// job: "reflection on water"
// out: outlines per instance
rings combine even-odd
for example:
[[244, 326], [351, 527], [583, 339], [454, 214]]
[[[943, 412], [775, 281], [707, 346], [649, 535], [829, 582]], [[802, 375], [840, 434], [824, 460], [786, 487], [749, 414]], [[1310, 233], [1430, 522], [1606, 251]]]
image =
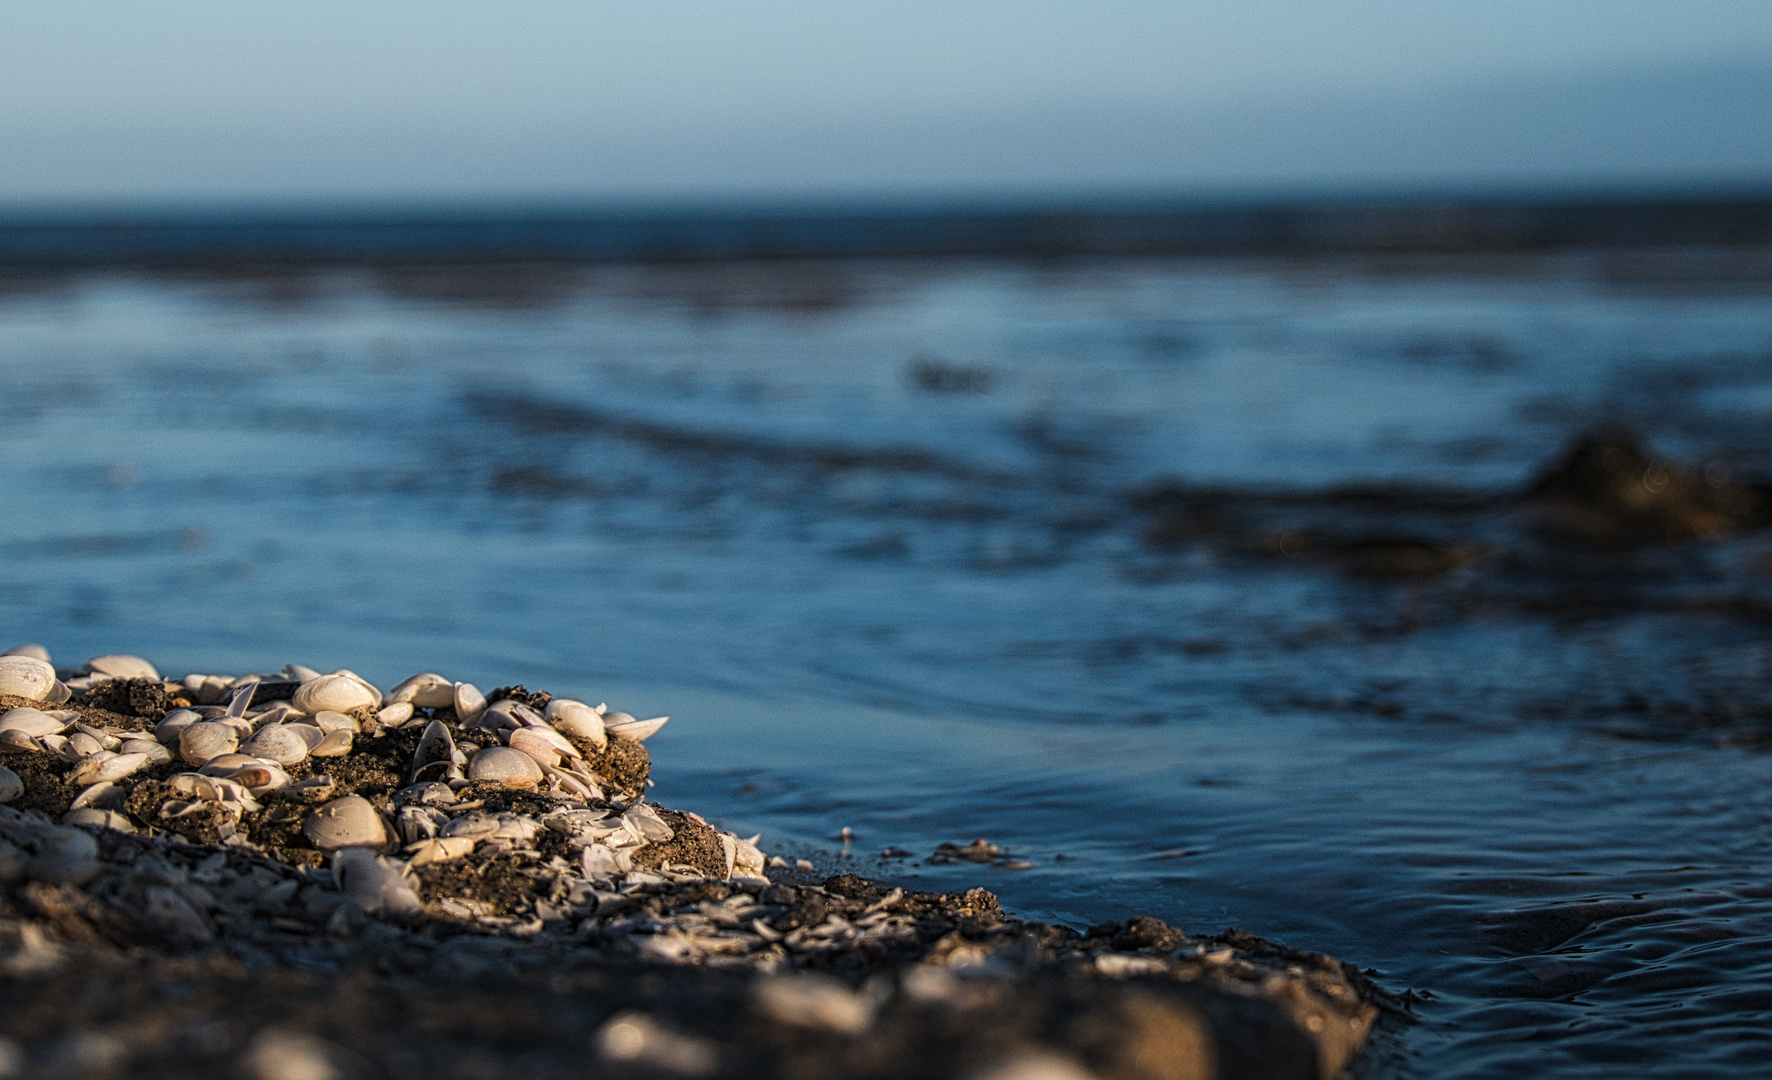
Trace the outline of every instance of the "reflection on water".
[[[1023, 913], [1082, 924], [1141, 910], [1203, 930], [1232, 924], [1337, 953], [1418, 994], [1418, 1024], [1389, 1031], [1365, 1068], [1376, 1076], [1616, 1075], [1618, 1068], [1740, 1076], [1772, 1054], [1772, 876], [1768, 666], [1772, 549], [1751, 506], [1714, 541], [1593, 546], [1559, 538], [1517, 493], [1576, 433], [1620, 422], [1690, 471], [1684, 481], [1755, 500], [1772, 470], [1772, 261], [1752, 251], [1285, 260], [868, 261], [286, 271], [255, 276], [13, 278], [0, 293], [0, 443], [6, 488], [0, 604], [14, 637], [43, 639], [64, 662], [119, 648], [148, 654], [166, 671], [348, 665], [385, 684], [423, 668], [494, 683], [518, 680], [677, 717], [657, 741], [659, 794], [791, 847], [944, 888], [984, 883]], [[1034, 869], [922, 863], [937, 843], [988, 836]]]

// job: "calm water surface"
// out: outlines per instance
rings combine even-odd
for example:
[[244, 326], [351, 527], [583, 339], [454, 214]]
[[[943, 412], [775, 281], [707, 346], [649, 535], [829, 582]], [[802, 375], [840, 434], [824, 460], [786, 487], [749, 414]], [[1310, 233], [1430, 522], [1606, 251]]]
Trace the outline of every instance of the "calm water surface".
[[[1577, 431], [1628, 422], [1661, 452], [1724, 476], [1772, 475], [1772, 259], [1695, 251], [1496, 259], [809, 264], [10, 279], [0, 293], [1, 612], [10, 637], [45, 642], [65, 665], [101, 651], [138, 651], [173, 673], [348, 665], [385, 685], [427, 669], [488, 686], [516, 680], [674, 720], [654, 741], [658, 795], [787, 849], [944, 889], [985, 884], [1021, 914], [1082, 925], [1139, 911], [1203, 932], [1231, 925], [1342, 956], [1420, 994], [1415, 1025], [1389, 1025], [1361, 1068], [1368, 1076], [1757, 1076], [1772, 1057], [1772, 638], [1772, 544], [1762, 535], [1619, 557], [1537, 548], [1495, 495], [1516, 489]], [[1373, 580], [1269, 541], [1289, 534], [1469, 541], [1490, 554], [1438, 578]], [[1036, 866], [1020, 871], [877, 858], [985, 835]], [[1447, 488], [1445, 505], [1350, 500], [1349, 485]], [[1160, 486], [1210, 496], [1214, 511], [1165, 531]]]

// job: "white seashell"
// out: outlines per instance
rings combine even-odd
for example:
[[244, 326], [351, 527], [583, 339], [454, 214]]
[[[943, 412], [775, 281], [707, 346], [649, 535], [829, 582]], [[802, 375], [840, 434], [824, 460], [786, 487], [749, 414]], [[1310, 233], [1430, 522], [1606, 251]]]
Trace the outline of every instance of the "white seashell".
[[70, 809], [77, 809], [93, 806], [104, 808], [114, 808], [123, 793], [114, 782], [105, 781], [93, 784], [81, 792], [70, 804]]
[[583, 847], [581, 851], [581, 872], [587, 878], [595, 876], [613, 876], [628, 873], [632, 868], [632, 861], [630, 852], [626, 850], [614, 850], [599, 844], [592, 843]]
[[396, 702], [382, 708], [377, 715], [377, 720], [382, 726], [392, 728], [398, 727], [410, 720], [415, 712], [413, 704], [409, 702]]
[[118, 748], [119, 754], [142, 754], [147, 757], [149, 767], [172, 761], [172, 755], [166, 747], [155, 739], [125, 739]]
[[310, 715], [323, 711], [343, 712], [375, 704], [375, 697], [364, 683], [351, 676], [336, 673], [320, 676], [305, 682], [297, 689], [292, 700], [293, 708]]
[[418, 779], [421, 773], [432, 773], [427, 779], [436, 779], [450, 772], [465, 761], [465, 757], [456, 747], [452, 737], [441, 721], [433, 720], [427, 724], [422, 734], [413, 759], [412, 772], [414, 780]]
[[[197, 803], [207, 802], [218, 803], [237, 819], [242, 812], [259, 810], [259, 805], [248, 788], [231, 780], [194, 773], [179, 773], [168, 778], [165, 782], [167, 789], [174, 794], [187, 796]], [[160, 811], [162, 817], [173, 817], [200, 807], [174, 808], [168, 802]]]
[[414, 867], [456, 859], [471, 853], [477, 843], [473, 838], [463, 837], [451, 837], [449, 838], [428, 838], [409, 845], [406, 850], [410, 855], [408, 865]]
[[309, 742], [295, 729], [299, 725], [271, 725], [262, 728], [241, 746], [241, 752], [255, 757], [264, 758], [285, 766], [296, 764], [308, 757], [310, 750]]
[[179, 735], [179, 756], [187, 763], [200, 765], [219, 755], [233, 752], [239, 747], [239, 732], [230, 724], [206, 721], [189, 725]]
[[379, 813], [366, 799], [352, 795], [332, 800], [315, 810], [304, 824], [304, 833], [317, 848], [327, 852], [349, 847], [383, 848], [388, 842], [387, 829]]
[[37, 740], [24, 732], [14, 729], [0, 729], [0, 753], [14, 753], [41, 752], [44, 748]]
[[407, 703], [420, 708], [448, 708], [454, 705], [454, 683], [434, 673], [424, 673], [410, 677], [398, 685], [388, 694], [389, 703]]
[[51, 663], [51, 657], [47, 649], [39, 644], [28, 643], [15, 646], [5, 651], [4, 656], [25, 656], [34, 658], [47, 663]]
[[557, 730], [570, 737], [584, 739], [600, 750], [607, 746], [607, 736], [603, 717], [588, 705], [576, 701], [557, 699], [549, 703], [545, 715]]
[[248, 759], [249, 764], [232, 768], [224, 772], [219, 771], [215, 774], [232, 783], [240, 785], [256, 795], [286, 787], [291, 782], [288, 774], [276, 763], [261, 759]]
[[57, 682], [53, 667], [47, 662], [32, 656], [12, 655], [0, 657], [0, 694], [9, 694], [33, 700], [43, 700]]
[[735, 867], [743, 871], [750, 871], [753, 876], [760, 876], [765, 872], [766, 858], [756, 844], [761, 835], [748, 839], [736, 837]]
[[210, 675], [192, 674], [183, 679], [183, 684], [193, 700], [202, 705], [217, 705], [228, 696], [231, 680], [224, 677]]
[[452, 702], [458, 721], [464, 725], [477, 718], [487, 707], [486, 699], [472, 684], [464, 683], [454, 684]]
[[83, 887], [104, 869], [99, 861], [97, 844], [90, 834], [74, 828], [50, 827], [44, 831], [44, 845], [27, 866], [27, 873], [33, 879], [52, 884], [69, 884]]
[[24, 786], [21, 778], [10, 769], [0, 766], [0, 803], [11, 802], [24, 793]]
[[58, 680], [52, 686], [42, 699], [52, 704], [63, 704], [71, 700], [73, 692], [66, 684]]
[[172, 744], [177, 742], [184, 729], [202, 720], [202, 716], [192, 709], [179, 709], [166, 714], [154, 729], [154, 737], [163, 743]]
[[379, 709], [383, 703], [383, 695], [373, 684], [356, 673], [347, 669], [340, 669], [330, 674], [351, 679], [368, 691], [372, 698], [371, 706]]
[[605, 727], [608, 734], [643, 742], [662, 728], [669, 718], [663, 717], [640, 721], [625, 713], [609, 713], [604, 717]]
[[71, 809], [62, 817], [62, 824], [107, 828], [126, 833], [136, 833], [135, 825], [124, 815], [115, 811], [89, 807], [83, 807], [76, 809]]
[[78, 786], [118, 781], [147, 766], [150, 761], [147, 754], [118, 754], [107, 757], [96, 755], [90, 757], [67, 778], [69, 782]]
[[482, 749], [475, 753], [469, 763], [467, 776], [472, 780], [495, 783], [507, 788], [534, 788], [545, 778], [541, 768], [534, 758], [519, 751], [504, 747], [493, 746]]
[[18, 730], [37, 738], [61, 732], [70, 725], [30, 706], [11, 709], [0, 715], [0, 729], [9, 729]]
[[65, 753], [76, 759], [85, 758], [102, 751], [104, 747], [101, 741], [84, 732], [76, 732], [68, 738]]
[[321, 673], [316, 670], [303, 665], [292, 663], [285, 665], [282, 673], [285, 678], [301, 682], [309, 681], [321, 677]]
[[722, 877], [728, 881], [732, 878], [736, 860], [738, 839], [735, 835], [727, 832], [718, 832], [717, 836], [721, 844], [724, 860], [724, 871]]
[[89, 671], [110, 676], [117, 679], [143, 679], [156, 680], [160, 679], [159, 673], [148, 661], [136, 656], [124, 654], [99, 656], [88, 661], [87, 667]]
[[340, 851], [332, 858], [332, 872], [341, 892], [368, 914], [399, 915], [415, 914], [422, 910], [422, 904], [408, 879], [408, 865], [397, 860], [381, 857], [363, 848], [353, 848]]
[[[537, 731], [524, 728], [510, 732], [508, 743], [509, 748], [524, 753], [546, 768], [556, 768], [560, 764], [562, 755], [558, 749]], [[563, 738], [556, 734], [556, 738]]]
[[355, 733], [349, 730], [340, 729], [325, 735], [309, 752], [311, 756], [322, 758], [347, 756], [353, 748]]
[[199, 775], [225, 777], [232, 772], [259, 764], [261, 759], [246, 753], [235, 752], [220, 755], [209, 760], [198, 771]]

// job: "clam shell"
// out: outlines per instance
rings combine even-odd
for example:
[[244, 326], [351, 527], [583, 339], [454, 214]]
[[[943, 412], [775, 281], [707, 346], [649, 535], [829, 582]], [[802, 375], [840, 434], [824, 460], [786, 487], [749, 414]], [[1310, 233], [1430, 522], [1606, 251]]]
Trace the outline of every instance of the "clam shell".
[[355, 732], [345, 729], [329, 732], [309, 752], [312, 757], [342, 757], [348, 755], [353, 747]]
[[36, 738], [58, 733], [66, 729], [69, 725], [37, 709], [28, 707], [20, 707], [11, 709], [0, 715], [0, 729], [9, 729], [21, 731]]
[[448, 708], [454, 705], [454, 684], [440, 675], [433, 673], [424, 673], [410, 677], [398, 685], [389, 693], [387, 700], [391, 703], [407, 703], [420, 708]]
[[414, 714], [414, 705], [410, 702], [396, 702], [379, 709], [377, 716], [377, 720], [382, 726], [391, 728], [398, 727], [410, 720]]
[[51, 663], [51, 657], [47, 649], [39, 644], [25, 643], [13, 647], [0, 655], [9, 656], [25, 656], [34, 658], [47, 663]]
[[189, 725], [179, 734], [179, 755], [187, 763], [200, 765], [219, 755], [235, 752], [239, 745], [239, 733], [233, 726], [225, 723], [205, 721]]
[[294, 707], [304, 713], [312, 715], [324, 711], [344, 712], [357, 708], [375, 705], [377, 696], [364, 682], [347, 674], [334, 673], [307, 680], [297, 689], [292, 700]]
[[116, 754], [109, 756], [94, 755], [88, 758], [68, 778], [68, 782], [78, 786], [110, 782], [120, 780], [147, 766], [149, 762], [148, 754]]
[[202, 716], [192, 709], [178, 709], [165, 715], [154, 729], [154, 737], [164, 743], [176, 743], [186, 728], [202, 720]]
[[77, 732], [69, 736], [65, 753], [75, 758], [86, 758], [103, 750], [104, 746], [100, 740], [85, 732]]
[[320, 677], [321, 673], [316, 670], [300, 664], [291, 663], [286, 665], [283, 670], [283, 674], [286, 678], [301, 682], [308, 681]]
[[535, 759], [524, 753], [505, 747], [493, 746], [475, 752], [468, 765], [468, 779], [493, 783], [508, 788], [534, 788], [545, 778], [541, 768]]
[[24, 785], [21, 778], [10, 769], [0, 766], [0, 803], [12, 802], [24, 792]]
[[412, 771], [415, 778], [428, 767], [445, 763], [444, 770], [462, 763], [462, 755], [457, 749], [451, 735], [441, 721], [431, 720], [425, 728], [415, 752], [412, 764]]
[[452, 703], [459, 723], [466, 724], [478, 717], [481, 712], [487, 708], [486, 700], [479, 690], [470, 683], [458, 683], [454, 685]]
[[38, 752], [43, 750], [42, 745], [35, 739], [26, 733], [15, 729], [0, 729], [0, 753], [15, 753]]
[[117, 751], [121, 754], [141, 753], [148, 758], [150, 766], [173, 761], [170, 751], [158, 741], [149, 739], [126, 739], [120, 745]]
[[581, 702], [558, 699], [549, 703], [546, 712], [546, 719], [559, 731], [568, 736], [586, 740], [600, 750], [607, 746], [607, 735], [603, 717], [592, 708]]
[[70, 809], [77, 809], [93, 806], [104, 808], [114, 808], [120, 804], [122, 792], [114, 782], [105, 781], [94, 784], [82, 791], [70, 804]]
[[53, 667], [47, 662], [33, 656], [12, 655], [0, 657], [0, 694], [8, 694], [35, 700], [44, 700], [57, 682]]
[[328, 852], [350, 847], [382, 848], [388, 841], [386, 825], [375, 807], [362, 797], [353, 795], [335, 799], [316, 809], [303, 825], [304, 834], [320, 849]]
[[157, 680], [161, 678], [155, 667], [143, 658], [126, 654], [115, 654], [96, 657], [88, 661], [87, 667], [90, 671], [120, 679], [144, 679]]
[[309, 756], [310, 748], [308, 741], [295, 727], [309, 725], [272, 725], [260, 729], [240, 747], [242, 752], [260, 758], [264, 758], [284, 766], [297, 764]]
[[[511, 749], [519, 751], [527, 755], [544, 767], [553, 768], [558, 767], [562, 756], [560, 750], [538, 732], [530, 729], [518, 729], [511, 732], [507, 745]], [[563, 738], [556, 734], [555, 738]]]

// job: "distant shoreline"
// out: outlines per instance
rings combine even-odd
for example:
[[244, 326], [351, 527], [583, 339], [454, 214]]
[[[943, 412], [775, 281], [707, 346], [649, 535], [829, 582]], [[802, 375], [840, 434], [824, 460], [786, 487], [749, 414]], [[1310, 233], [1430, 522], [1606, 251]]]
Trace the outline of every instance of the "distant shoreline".
[[1259, 201], [1171, 201], [857, 204], [792, 207], [584, 207], [486, 204], [445, 207], [169, 209], [0, 213], [0, 269], [138, 268], [177, 269], [238, 265], [329, 266], [465, 263], [695, 262], [752, 259], [901, 257], [1274, 256], [1349, 253], [1505, 253], [1603, 248], [1772, 246], [1772, 191], [1758, 193], [1565, 197], [1326, 198]]

